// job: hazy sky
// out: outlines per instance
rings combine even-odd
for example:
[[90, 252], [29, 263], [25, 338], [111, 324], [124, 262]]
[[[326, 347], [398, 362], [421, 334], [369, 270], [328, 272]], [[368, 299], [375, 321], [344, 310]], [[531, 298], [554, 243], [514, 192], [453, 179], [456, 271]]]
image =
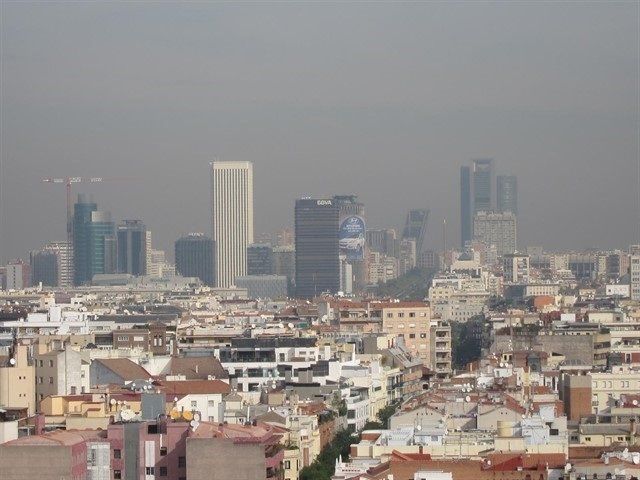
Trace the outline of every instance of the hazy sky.
[[254, 161], [255, 175], [256, 233], [291, 224], [295, 197], [355, 192], [365, 204], [369, 226], [400, 226], [409, 207], [431, 208], [429, 244], [440, 247], [442, 218], [447, 216], [449, 243], [459, 243], [459, 166], [473, 157], [494, 157], [497, 171], [519, 175], [520, 246], [541, 244], [549, 248], [624, 247], [633, 242], [637, 229], [639, 2], [475, 2], [407, 4], [233, 4], [128, 2], [110, 3], [1, 2], [1, 134], [0, 261], [22, 256], [46, 242], [65, 239], [65, 188], [39, 183], [43, 176], [94, 176], [130, 178], [74, 190], [93, 193], [101, 209], [110, 210], [116, 219], [141, 217], [153, 232], [155, 247], [173, 251], [173, 241], [184, 231], [210, 231], [208, 163], [214, 159]]

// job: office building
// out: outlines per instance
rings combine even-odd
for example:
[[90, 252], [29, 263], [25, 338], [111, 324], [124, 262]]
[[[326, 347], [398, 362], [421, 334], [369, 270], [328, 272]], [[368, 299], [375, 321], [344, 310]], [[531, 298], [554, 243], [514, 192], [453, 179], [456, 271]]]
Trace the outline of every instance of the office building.
[[74, 284], [79, 285], [91, 284], [92, 275], [114, 273], [116, 269], [116, 250], [115, 227], [108, 212], [97, 211], [97, 203], [80, 194], [74, 208], [73, 228]]
[[464, 249], [467, 243], [471, 241], [472, 237], [472, 224], [471, 201], [471, 168], [468, 166], [462, 166], [460, 169], [460, 199], [461, 239], [461, 248]]
[[31, 266], [23, 261], [23, 260], [19, 259], [8, 263], [5, 268], [5, 288], [8, 290], [21, 290], [31, 286]]
[[413, 209], [408, 212], [405, 222], [402, 238], [404, 240], [414, 240], [416, 248], [416, 255], [422, 252], [428, 222], [429, 210], [423, 209]]
[[64, 241], [65, 242], [54, 242], [46, 244], [43, 249], [49, 251], [53, 252], [56, 254], [58, 261], [57, 268], [58, 274], [57, 287], [71, 287], [73, 284], [73, 261], [68, 261], [70, 255], [73, 259], [73, 247], [68, 242]]
[[233, 285], [237, 276], [247, 274], [247, 247], [254, 242], [253, 207], [253, 165], [249, 162], [221, 162], [217, 161], [212, 163], [212, 237], [215, 249], [215, 278], [216, 286], [225, 288]]
[[514, 283], [528, 283], [530, 270], [530, 255], [515, 253], [503, 255], [503, 267], [504, 281]]
[[294, 296], [295, 292], [294, 288], [295, 274], [295, 248], [292, 244], [287, 246], [279, 246], [273, 247], [272, 259], [273, 263], [272, 270], [275, 275], [285, 276], [287, 278], [288, 292], [288, 296]]
[[640, 301], [640, 253], [631, 255], [630, 260], [630, 293], [631, 299], [636, 301]]
[[296, 280], [296, 295], [301, 298], [311, 298], [324, 292], [335, 293], [339, 291], [340, 281], [339, 240], [338, 234], [339, 220], [339, 209], [333, 199], [300, 199], [295, 202], [295, 258]]
[[368, 229], [366, 233], [367, 245], [370, 251], [381, 253], [390, 257], [398, 257], [399, 242], [398, 241], [395, 229]]
[[401, 240], [400, 244], [399, 261], [399, 275], [405, 275], [416, 267], [417, 263], [417, 251], [415, 239], [405, 239]]
[[260, 243], [252, 244], [247, 247], [247, 269], [248, 275], [271, 275], [273, 272], [273, 249], [270, 244]]
[[202, 233], [191, 233], [182, 237], [175, 242], [175, 253], [176, 273], [184, 277], [197, 277], [206, 285], [213, 286], [215, 281], [214, 273], [215, 271], [215, 262], [214, 257], [215, 245], [213, 241]]
[[339, 241], [340, 255], [343, 259], [341, 270], [342, 287], [341, 291], [348, 293], [355, 291], [361, 291], [367, 283], [367, 273], [365, 263], [366, 227], [364, 204], [357, 201], [357, 195], [336, 195], [333, 199], [339, 209]]
[[39, 285], [40, 283], [44, 286], [51, 287], [57, 287], [59, 279], [59, 258], [55, 251], [44, 248], [38, 251], [32, 251], [30, 254], [30, 263], [32, 275], [32, 281], [34, 285]]
[[480, 212], [491, 212], [493, 209], [493, 196], [492, 192], [493, 178], [493, 159], [477, 159], [472, 161], [473, 169], [473, 177], [472, 181], [473, 189], [473, 214]]
[[288, 285], [286, 276], [276, 275], [248, 275], [236, 277], [236, 286], [240, 288], [246, 288], [248, 293], [249, 298], [256, 299], [282, 299], [287, 297], [288, 293]]
[[123, 220], [125, 221], [117, 227], [117, 258], [118, 272], [130, 274], [136, 276], [146, 275], [147, 265], [147, 232], [146, 227], [141, 220]]
[[479, 241], [488, 247], [495, 244], [497, 254], [501, 256], [515, 252], [517, 247], [517, 222], [514, 213], [493, 213], [479, 212], [474, 217], [473, 231], [475, 240]]
[[165, 273], [166, 259], [164, 250], [151, 249], [148, 255], [149, 260], [147, 266], [147, 275], [156, 278], [162, 278]]
[[512, 175], [497, 175], [497, 209], [498, 213], [503, 213], [510, 212], [516, 215], [518, 214], [517, 193], [518, 192], [517, 185], [517, 177]]
[[152, 241], [152, 235], [151, 231], [147, 229], [146, 232], [146, 242], [145, 240], [146, 251], [145, 270], [148, 275], [149, 266], [152, 259], [151, 258], [151, 252], [153, 248]]
[[283, 228], [277, 232], [276, 236], [276, 240], [277, 246], [283, 247], [284, 246], [289, 246], [294, 244], [294, 236], [293, 232], [291, 228]]

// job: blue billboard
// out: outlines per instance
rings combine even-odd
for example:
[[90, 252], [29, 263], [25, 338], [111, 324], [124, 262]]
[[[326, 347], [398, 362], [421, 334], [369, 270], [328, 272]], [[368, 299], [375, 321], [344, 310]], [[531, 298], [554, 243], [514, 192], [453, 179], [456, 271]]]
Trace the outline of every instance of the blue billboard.
[[346, 260], [361, 261], [364, 259], [365, 235], [365, 222], [363, 218], [359, 216], [353, 215], [342, 219], [339, 229], [339, 241], [340, 253], [346, 256]]

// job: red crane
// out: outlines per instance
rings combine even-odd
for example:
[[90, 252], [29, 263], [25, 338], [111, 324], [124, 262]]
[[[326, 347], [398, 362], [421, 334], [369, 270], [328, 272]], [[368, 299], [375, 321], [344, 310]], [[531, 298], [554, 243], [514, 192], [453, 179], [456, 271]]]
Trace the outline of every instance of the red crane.
[[68, 274], [72, 280], [73, 278], [73, 257], [72, 253], [73, 237], [73, 217], [72, 206], [73, 202], [72, 197], [72, 184], [77, 183], [100, 183], [105, 181], [120, 180], [119, 178], [87, 177], [74, 177], [52, 178], [50, 177], [42, 179], [42, 183], [63, 184], [66, 186], [66, 198], [67, 220], [67, 268]]

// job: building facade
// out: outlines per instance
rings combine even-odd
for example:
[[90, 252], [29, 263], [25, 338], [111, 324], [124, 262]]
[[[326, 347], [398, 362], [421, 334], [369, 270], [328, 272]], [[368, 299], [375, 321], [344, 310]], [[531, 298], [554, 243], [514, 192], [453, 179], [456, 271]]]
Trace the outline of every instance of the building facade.
[[215, 246], [213, 241], [202, 233], [191, 233], [182, 237], [175, 242], [175, 251], [176, 273], [185, 277], [197, 277], [206, 285], [213, 286], [215, 281], [214, 256]]
[[247, 275], [271, 275], [273, 272], [273, 247], [269, 244], [258, 243], [256, 244], [252, 244], [247, 247]]
[[512, 175], [497, 175], [497, 211], [500, 213], [510, 212], [517, 215], [518, 211], [517, 192], [518, 192], [517, 185], [517, 177]]
[[136, 276], [146, 275], [147, 271], [147, 228], [141, 220], [123, 220], [125, 221], [117, 227], [117, 268], [119, 273], [127, 273]]
[[495, 213], [479, 212], [474, 216], [473, 225], [474, 238], [487, 246], [496, 245], [497, 254], [501, 256], [515, 252], [517, 247], [517, 222], [514, 213]]
[[295, 230], [296, 296], [303, 298], [311, 298], [324, 292], [337, 293], [340, 288], [340, 270], [338, 228], [339, 220], [339, 210], [333, 199], [301, 199], [296, 201], [295, 208]]
[[214, 161], [212, 165], [212, 238], [214, 242], [215, 254], [215, 286], [226, 288], [234, 284], [236, 276], [247, 274], [247, 247], [254, 242], [253, 205], [253, 164], [249, 162], [224, 162]]

